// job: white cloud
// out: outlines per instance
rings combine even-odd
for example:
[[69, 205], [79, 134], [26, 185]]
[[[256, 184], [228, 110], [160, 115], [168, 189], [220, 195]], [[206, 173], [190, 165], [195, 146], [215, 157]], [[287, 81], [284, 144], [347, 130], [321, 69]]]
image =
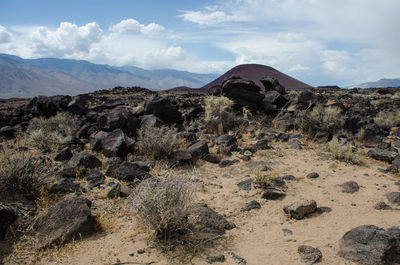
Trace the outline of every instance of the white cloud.
[[157, 34], [165, 29], [164, 27], [160, 25], [155, 23], [151, 23], [147, 25], [142, 24], [137, 21], [137, 20], [130, 18], [121, 21], [115, 25], [111, 26], [110, 29], [111, 31], [119, 33], [123, 33], [127, 32], [134, 33], [140, 33], [149, 35], [153, 35]]
[[219, 6], [205, 6], [206, 11], [180, 11], [184, 14], [178, 16], [189, 22], [196, 23], [200, 25], [205, 25], [209, 26], [216, 25], [220, 24], [224, 22], [236, 22], [245, 21], [246, 17], [233, 14], [234, 15], [229, 15], [223, 11], [219, 10]]
[[37, 27], [30, 35], [31, 47], [32, 55], [41, 56], [64, 57], [73, 57], [75, 56], [80, 57], [86, 54], [88, 54], [92, 45], [100, 41], [102, 37], [102, 31], [97, 23], [93, 22], [80, 27], [74, 24], [67, 22], [62, 22], [58, 28], [55, 31], [45, 27]]
[[11, 42], [12, 38], [12, 35], [8, 32], [6, 28], [0, 25], [0, 44], [5, 43]]
[[289, 67], [288, 72], [302, 72], [309, 71], [311, 68], [307, 66], [304, 66], [300, 64], [295, 64], [297, 65], [293, 65], [290, 69]]

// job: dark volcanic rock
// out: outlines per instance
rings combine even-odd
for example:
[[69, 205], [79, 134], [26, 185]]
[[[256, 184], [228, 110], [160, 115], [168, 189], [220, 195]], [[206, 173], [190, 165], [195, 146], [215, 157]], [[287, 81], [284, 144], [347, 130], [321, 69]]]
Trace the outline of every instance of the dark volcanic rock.
[[155, 95], [154, 95], [146, 102], [145, 107], [145, 113], [148, 114], [153, 114], [159, 118], [163, 121], [168, 123], [171, 124], [182, 124], [183, 120], [183, 116], [182, 115], [178, 110], [177, 106], [174, 105], [169, 99], [160, 97], [161, 96]]
[[110, 177], [129, 182], [138, 182], [142, 181], [145, 176], [148, 176], [150, 170], [149, 166], [143, 163], [139, 162], [133, 162], [124, 161], [122, 164], [110, 166], [107, 170], [106, 175]]
[[71, 148], [72, 147], [68, 146], [59, 151], [58, 153], [54, 159], [56, 161], [67, 161], [72, 158], [73, 154], [72, 153]]
[[317, 209], [317, 205], [315, 201], [313, 200], [300, 200], [284, 207], [283, 209], [285, 213], [289, 215], [290, 218], [293, 218], [299, 220], [303, 219], [305, 217], [310, 214], [314, 213]]
[[124, 132], [120, 129], [115, 129], [114, 131], [108, 134], [103, 138], [100, 141], [99, 147], [98, 148], [105, 156], [110, 157], [125, 157], [129, 152], [127, 141]]
[[394, 264], [400, 262], [400, 229], [396, 227], [393, 227], [386, 230], [373, 225], [363, 225], [355, 228], [347, 232], [341, 239], [339, 248], [338, 255], [344, 258], [363, 265], [381, 265]]
[[208, 155], [209, 154], [209, 150], [208, 145], [206, 141], [200, 141], [190, 146], [187, 150], [189, 152], [195, 157], [202, 158]]
[[250, 191], [252, 187], [253, 180], [252, 179], [249, 179], [242, 181], [237, 184], [237, 186], [238, 186], [240, 190]]
[[400, 205], [400, 192], [392, 192], [387, 194], [386, 195], [386, 196], [389, 202], [393, 204]]
[[85, 178], [88, 182], [89, 186], [90, 189], [101, 186], [101, 185], [105, 183], [105, 176], [101, 173], [97, 171], [92, 171], [92, 172], [85, 177]]
[[67, 178], [69, 179], [64, 179], [60, 181], [61, 182], [55, 184], [49, 189], [48, 193], [51, 194], [63, 194], [74, 193], [78, 194], [82, 192], [83, 192], [83, 188], [81, 187], [79, 183], [74, 183], [71, 179]]
[[322, 258], [322, 254], [320, 250], [316, 248], [309, 246], [304, 245], [300, 245], [298, 248], [298, 253], [299, 253], [302, 260], [305, 264], [313, 264], [317, 262]]
[[211, 209], [205, 204], [200, 203], [191, 207], [189, 210], [190, 213], [188, 218], [194, 220], [196, 230], [200, 231], [204, 233], [209, 233], [217, 235], [221, 235], [225, 233], [225, 230], [230, 230], [236, 227], [234, 224], [228, 221], [221, 215]]
[[91, 203], [89, 200], [80, 198], [72, 198], [60, 202], [48, 210], [48, 213], [37, 221], [34, 225], [34, 229], [36, 233], [38, 241], [38, 249], [55, 245], [66, 243], [72, 240], [77, 240], [90, 234], [95, 231], [95, 222], [91, 215]]
[[275, 189], [268, 189], [264, 191], [262, 195], [262, 198], [268, 200], [278, 200], [283, 198], [287, 195], [285, 193], [279, 190]]
[[217, 255], [211, 256], [207, 256], [206, 260], [208, 262], [206, 263], [212, 264], [218, 262], [225, 262], [225, 256], [221, 254]]
[[260, 87], [253, 82], [249, 80], [235, 76], [234, 76], [225, 80], [222, 84], [221, 94], [226, 97], [230, 98], [235, 102], [236, 106], [240, 108], [245, 107], [249, 108], [251, 110], [256, 110], [261, 107], [261, 103], [264, 97], [260, 92]]
[[359, 191], [359, 186], [357, 182], [353, 181], [349, 181], [339, 185], [337, 185], [341, 188], [342, 192], [347, 193], [354, 193]]
[[261, 207], [260, 203], [254, 200], [252, 201], [245, 206], [241, 211], [249, 211], [255, 209], [260, 209]]
[[277, 79], [273, 77], [265, 77], [260, 80], [260, 81], [263, 85], [265, 89], [265, 91], [271, 91], [273, 90], [278, 92], [283, 95], [286, 94], [286, 89], [279, 83], [278, 79]]
[[319, 174], [315, 172], [311, 172], [313, 173], [309, 173], [306, 177], [306, 178], [311, 179], [319, 178]]
[[148, 114], [143, 116], [140, 125], [140, 127], [159, 127], [163, 125], [165, 125], [164, 124], [161, 119], [152, 114]]
[[382, 161], [390, 163], [398, 156], [398, 153], [393, 151], [383, 150], [378, 148], [374, 148], [370, 150], [369, 150], [367, 154], [370, 157], [376, 160]]
[[235, 164], [240, 162], [240, 161], [236, 159], [234, 160], [221, 160], [219, 163], [219, 167], [226, 167], [231, 166]]
[[168, 159], [170, 167], [179, 166], [187, 164], [190, 164], [192, 161], [192, 154], [188, 151], [176, 151], [169, 155]]
[[136, 135], [136, 131], [138, 127], [139, 122], [135, 116], [131, 112], [127, 107], [123, 106], [118, 106], [109, 112], [99, 117], [98, 122], [98, 126], [101, 130], [108, 131], [113, 131], [116, 129], [120, 129], [124, 132], [129, 136], [133, 136]]
[[233, 135], [223, 134], [225, 135], [218, 136], [216, 139], [216, 143], [219, 145], [224, 145], [229, 146], [235, 144], [236, 144], [236, 137], [232, 136]]
[[95, 168], [100, 167], [102, 163], [101, 162], [95, 155], [87, 153], [88, 152], [81, 152], [79, 153], [74, 155], [69, 161], [70, 165], [74, 167], [78, 167], [91, 168], [91, 169]]

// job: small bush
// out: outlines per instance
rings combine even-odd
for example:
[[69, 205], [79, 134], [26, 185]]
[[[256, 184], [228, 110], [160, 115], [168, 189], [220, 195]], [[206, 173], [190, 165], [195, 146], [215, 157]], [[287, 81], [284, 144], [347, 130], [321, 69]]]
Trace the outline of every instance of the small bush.
[[351, 144], [341, 144], [338, 139], [337, 137], [333, 137], [331, 141], [328, 144], [329, 151], [331, 152], [334, 158], [343, 161], [355, 164], [359, 164], [360, 162], [359, 156], [358, 153], [353, 151], [353, 148]]
[[162, 240], [167, 243], [175, 238], [187, 233], [190, 229], [190, 225], [187, 219], [188, 211], [188, 207], [193, 203], [195, 187], [193, 180], [187, 177], [169, 174], [159, 177], [153, 177], [145, 180], [139, 184], [131, 195], [133, 203], [133, 210], [139, 221], [149, 229], [154, 230], [157, 238]]
[[228, 131], [234, 127], [235, 119], [234, 113], [233, 113], [232, 109], [234, 102], [228, 98], [223, 96], [219, 97], [212, 96], [208, 96], [205, 100], [205, 124], [208, 130], [212, 132], [221, 134]]
[[139, 153], [152, 158], [156, 160], [165, 159], [172, 153], [178, 149], [179, 143], [177, 136], [177, 130], [166, 126], [157, 127], [145, 126], [140, 129], [138, 133], [138, 137], [137, 148]]
[[400, 126], [400, 110], [395, 111], [397, 112], [384, 112], [382, 111], [378, 113], [374, 120], [375, 120], [375, 123], [381, 127], [389, 128], [396, 127]]
[[15, 189], [28, 198], [35, 199], [41, 196], [41, 190], [45, 182], [45, 173], [48, 172], [51, 161], [42, 157], [36, 157], [26, 152], [13, 153], [11, 150], [3, 149], [0, 155], [0, 184], [12, 189]]
[[35, 148], [39, 150], [44, 153], [49, 153], [58, 149], [62, 141], [62, 136], [54, 132], [45, 133], [45, 131], [41, 129], [37, 130], [35, 130], [28, 133], [27, 135], [27, 139], [30, 144]]
[[55, 132], [65, 137], [74, 134], [79, 128], [80, 123], [77, 117], [65, 112], [63, 112], [47, 119], [43, 118], [35, 118], [30, 121], [27, 131], [30, 132], [38, 130], [41, 130], [46, 133]]
[[322, 131], [329, 132], [327, 133], [333, 134], [338, 131], [342, 129], [345, 123], [345, 119], [339, 108], [333, 107], [324, 108], [323, 106], [316, 106], [311, 112], [306, 110], [299, 112], [299, 123], [298, 125], [301, 130], [308, 135], [313, 137], [317, 132]]

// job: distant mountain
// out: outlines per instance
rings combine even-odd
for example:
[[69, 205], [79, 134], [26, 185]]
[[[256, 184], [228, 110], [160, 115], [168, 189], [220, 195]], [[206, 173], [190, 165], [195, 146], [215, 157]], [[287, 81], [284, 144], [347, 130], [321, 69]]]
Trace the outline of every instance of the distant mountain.
[[309, 89], [313, 87], [289, 76], [271, 67], [263, 65], [255, 64], [242, 64], [244, 65], [239, 65], [233, 68], [224, 74], [208, 84], [202, 87], [201, 90], [206, 91], [210, 88], [216, 85], [220, 85], [224, 80], [232, 75], [238, 75], [245, 78], [249, 79], [256, 83], [258, 86], [263, 87], [263, 86], [260, 80], [265, 77], [273, 77], [277, 79], [287, 90], [302, 89]]
[[394, 79], [381, 79], [377, 81], [373, 82], [369, 82], [363, 83], [352, 87], [363, 88], [377, 88], [396, 87], [400, 87], [400, 78], [396, 78]]
[[115, 67], [107, 65], [94, 64], [87, 61], [51, 58], [33, 59], [23, 59], [16, 56], [4, 54], [0, 54], [0, 97], [31, 97], [37, 95], [46, 95], [65, 94], [74, 95], [100, 89], [105, 89], [112, 88], [116, 86], [139, 86], [155, 90], [163, 90], [179, 86], [200, 87], [214, 79], [217, 75], [209, 74], [197, 74], [188, 72], [165, 69], [159, 70], [147, 70], [132, 66]]

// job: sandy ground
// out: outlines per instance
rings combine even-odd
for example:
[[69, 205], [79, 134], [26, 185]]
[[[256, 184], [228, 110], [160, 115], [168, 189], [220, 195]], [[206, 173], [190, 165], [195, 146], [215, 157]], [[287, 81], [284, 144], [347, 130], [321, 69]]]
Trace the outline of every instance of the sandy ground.
[[[95, 214], [105, 208], [111, 210], [108, 219], [101, 220], [105, 228], [106, 232], [67, 245], [56, 250], [51, 250], [41, 254], [37, 264], [200, 264], [206, 264], [206, 255], [224, 254], [226, 258], [225, 264], [237, 264], [230, 253], [233, 252], [246, 260], [248, 264], [303, 264], [297, 251], [297, 246], [304, 244], [321, 249], [323, 257], [319, 264], [354, 264], [337, 256], [339, 239], [349, 230], [360, 225], [374, 224], [385, 229], [399, 224], [400, 210], [376, 210], [372, 207], [379, 201], [386, 201], [385, 194], [400, 189], [394, 184], [400, 177], [380, 172], [377, 168], [387, 168], [385, 164], [365, 158], [365, 165], [354, 165], [332, 159], [319, 145], [306, 146], [303, 150], [295, 150], [282, 143], [274, 143], [272, 150], [260, 151], [255, 154], [251, 161], [267, 161], [272, 169], [264, 174], [274, 176], [293, 175], [300, 180], [287, 182], [287, 195], [284, 199], [276, 201], [261, 201], [261, 190], [252, 188], [251, 192], [239, 190], [237, 183], [255, 175], [246, 165], [245, 161], [226, 168], [221, 168], [217, 165], [200, 161], [197, 166], [199, 181], [197, 188], [197, 200], [205, 202], [209, 207], [226, 216], [228, 220], [236, 224], [236, 228], [227, 232], [225, 236], [214, 243], [213, 247], [207, 248], [189, 260], [183, 261], [180, 253], [165, 253], [148, 243], [151, 233], [139, 227], [128, 213], [126, 200], [97, 199], [93, 201], [93, 210]], [[333, 210], [301, 220], [292, 220], [285, 215], [282, 207], [301, 198], [315, 200], [319, 207], [328, 207]], [[343, 193], [337, 185], [351, 180], [356, 181], [361, 189], [353, 194]], [[263, 208], [245, 212], [239, 211], [251, 200], [258, 200]], [[316, 179], [308, 179], [304, 177], [311, 172], [317, 172], [321, 176]], [[284, 233], [283, 229], [291, 230], [292, 234]], [[138, 254], [138, 250], [144, 250], [144, 254]]]

